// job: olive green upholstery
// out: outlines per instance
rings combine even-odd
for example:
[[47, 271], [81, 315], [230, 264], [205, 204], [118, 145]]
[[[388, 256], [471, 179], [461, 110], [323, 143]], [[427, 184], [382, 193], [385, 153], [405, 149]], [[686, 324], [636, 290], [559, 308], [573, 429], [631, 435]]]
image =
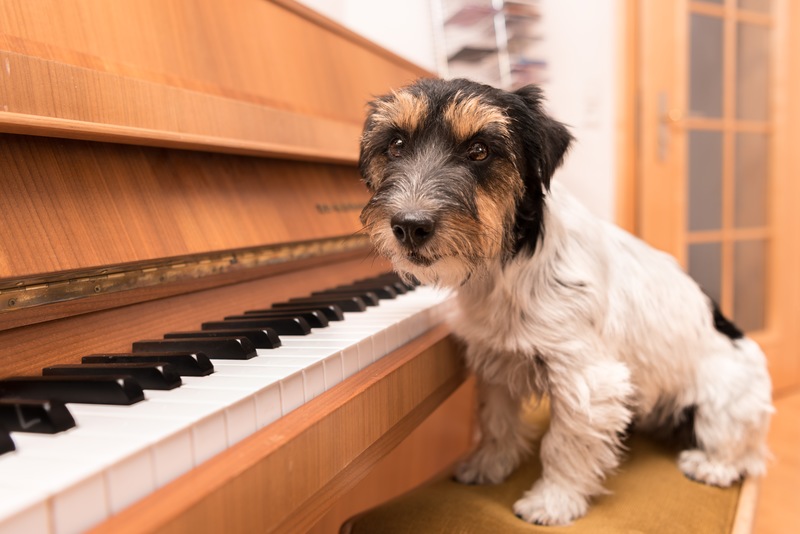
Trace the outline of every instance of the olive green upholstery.
[[634, 435], [626, 442], [629, 450], [618, 472], [607, 478], [606, 485], [611, 494], [594, 499], [587, 515], [564, 527], [547, 527], [528, 524], [517, 518], [512, 511], [512, 504], [530, 487], [540, 474], [541, 467], [536, 453], [502, 484], [490, 486], [466, 486], [450, 480], [442, 480], [415, 490], [393, 501], [351, 519], [342, 530], [351, 534], [498, 533], [589, 533], [593, 534], [650, 533], [730, 533], [733, 524], [741, 486], [724, 489], [717, 488], [690, 481], [678, 470], [675, 459], [677, 451], [643, 436]]

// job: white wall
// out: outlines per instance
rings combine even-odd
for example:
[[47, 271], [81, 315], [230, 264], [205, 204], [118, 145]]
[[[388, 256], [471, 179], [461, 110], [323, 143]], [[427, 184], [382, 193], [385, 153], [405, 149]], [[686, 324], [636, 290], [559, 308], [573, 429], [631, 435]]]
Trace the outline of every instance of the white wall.
[[[617, 67], [616, 44], [618, 0], [540, 0], [544, 41], [544, 56], [548, 63], [547, 82], [543, 85], [551, 113], [559, 120], [567, 124], [577, 140], [556, 179], [566, 184], [592, 212], [608, 220], [615, 220], [615, 177], [616, 173], [615, 128]], [[435, 45], [429, 0], [300, 0], [305, 4], [402, 56], [432, 71], [436, 70]]]
[[304, 4], [389, 50], [433, 72], [437, 70], [435, 57], [434, 38], [431, 15], [430, 0], [299, 0]]
[[551, 113], [559, 120], [567, 124], [577, 140], [556, 178], [566, 184], [592, 212], [608, 220], [615, 220], [616, 153], [615, 126], [617, 82], [617, 0], [540, 0], [544, 39], [544, 54], [548, 63], [547, 82], [543, 85]]

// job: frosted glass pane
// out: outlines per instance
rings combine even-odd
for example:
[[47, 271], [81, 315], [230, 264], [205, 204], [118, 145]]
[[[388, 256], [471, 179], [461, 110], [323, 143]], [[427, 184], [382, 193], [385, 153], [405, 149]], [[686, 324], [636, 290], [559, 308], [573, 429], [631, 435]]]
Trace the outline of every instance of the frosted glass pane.
[[769, 13], [771, 6], [771, 0], [738, 0], [738, 8], [743, 9], [765, 13]]
[[737, 118], [748, 120], [765, 120], [769, 119], [768, 105], [769, 77], [769, 29], [764, 26], [742, 23], [737, 24], [736, 70], [737, 87], [736, 85]]
[[689, 246], [688, 263], [688, 271], [690, 276], [698, 283], [705, 293], [711, 297], [715, 302], [719, 303], [721, 298], [721, 243], [711, 243], [693, 244]]
[[723, 22], [721, 18], [707, 16], [695, 14], [690, 14], [690, 62], [689, 85], [689, 111], [692, 116], [713, 117], [720, 117], [722, 113], [723, 59]]
[[766, 262], [767, 246], [765, 240], [749, 240], [735, 243], [734, 256], [734, 322], [745, 331], [752, 331], [762, 329], [765, 324], [766, 272]]
[[735, 226], [739, 228], [765, 226], [767, 223], [767, 200], [768, 162], [768, 138], [766, 134], [746, 133], [737, 133], [736, 139], [735, 196]]
[[715, 131], [689, 131], [688, 138], [688, 226], [690, 231], [707, 230], [716, 230], [721, 228], [722, 216], [722, 133]]

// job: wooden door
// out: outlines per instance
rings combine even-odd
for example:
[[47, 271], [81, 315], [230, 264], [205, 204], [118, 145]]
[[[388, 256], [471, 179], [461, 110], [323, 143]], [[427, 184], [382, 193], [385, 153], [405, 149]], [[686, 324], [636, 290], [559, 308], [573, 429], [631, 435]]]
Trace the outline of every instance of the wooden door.
[[639, 117], [637, 231], [644, 239], [676, 256], [710, 296], [718, 302], [724, 312], [761, 344], [767, 354], [776, 390], [800, 384], [798, 303], [800, 299], [800, 68], [800, 3], [783, 0], [639, 0], [639, 56], [638, 71]]

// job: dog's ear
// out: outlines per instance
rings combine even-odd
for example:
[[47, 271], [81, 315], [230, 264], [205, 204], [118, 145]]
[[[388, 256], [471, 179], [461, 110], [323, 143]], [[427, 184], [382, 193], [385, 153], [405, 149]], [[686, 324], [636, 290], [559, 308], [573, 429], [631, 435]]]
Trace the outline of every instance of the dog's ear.
[[533, 85], [529, 85], [516, 90], [513, 94], [519, 99], [518, 105], [513, 107], [512, 118], [516, 123], [517, 134], [522, 141], [526, 165], [525, 172], [527, 177], [537, 177], [545, 189], [549, 189], [551, 179], [555, 171], [562, 163], [567, 150], [573, 140], [572, 136], [563, 124], [553, 119], [544, 111], [542, 103], [543, 99], [542, 92], [539, 88]]

